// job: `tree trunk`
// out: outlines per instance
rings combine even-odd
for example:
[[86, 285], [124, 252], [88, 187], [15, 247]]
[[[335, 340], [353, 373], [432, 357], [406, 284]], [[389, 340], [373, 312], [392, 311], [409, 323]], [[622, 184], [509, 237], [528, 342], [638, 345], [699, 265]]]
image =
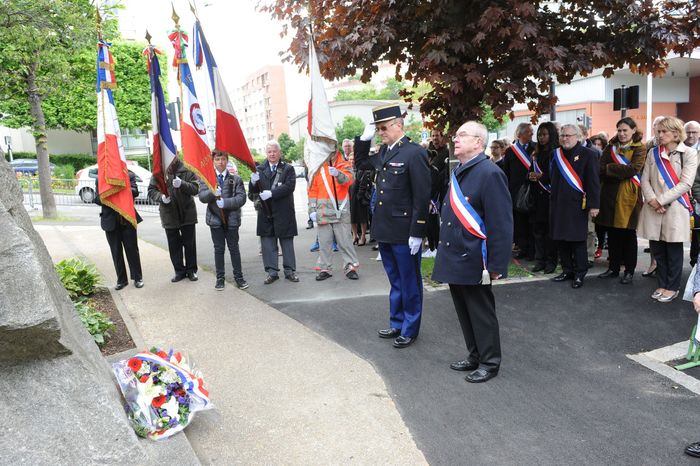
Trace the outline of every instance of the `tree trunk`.
[[36, 85], [36, 68], [37, 64], [33, 63], [29, 68], [28, 74], [26, 79], [28, 96], [31, 114], [34, 120], [33, 129], [33, 134], [35, 139], [41, 202], [42, 206], [42, 214], [44, 218], [57, 218], [57, 210], [51, 184], [51, 176], [47, 143], [47, 134], [45, 118], [42, 106], [42, 98]]

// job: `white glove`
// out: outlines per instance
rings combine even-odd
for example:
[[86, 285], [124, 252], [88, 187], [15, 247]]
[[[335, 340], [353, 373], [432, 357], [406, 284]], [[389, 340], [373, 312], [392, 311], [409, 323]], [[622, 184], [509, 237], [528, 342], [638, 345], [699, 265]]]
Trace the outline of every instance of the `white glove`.
[[178, 177], [177, 176], [173, 179], [172, 184], [173, 188], [178, 188], [181, 186], [182, 180]]
[[217, 199], [216, 201], [216, 205], [221, 209], [223, 209], [224, 205], [224, 200], [222, 199]]
[[317, 212], [312, 212], [309, 216], [310, 220], [313, 222], [317, 223]]
[[169, 204], [171, 201], [170, 197], [164, 194], [162, 194], [161, 198], [163, 203], [165, 204]]
[[369, 141], [373, 139], [375, 135], [376, 131], [374, 124], [369, 123], [366, 127], [363, 133], [360, 138], [363, 141]]
[[218, 185], [215, 192], [215, 196], [217, 197], [221, 197], [221, 187], [219, 186]]
[[339, 171], [336, 167], [332, 166], [329, 167], [329, 172], [331, 176], [335, 177], [338, 176], [340, 172]]
[[421, 247], [422, 243], [422, 238], [413, 237], [409, 237], [408, 243], [410, 250], [411, 255], [414, 255], [418, 253]]
[[260, 178], [259, 174], [256, 172], [255, 172], [251, 174], [251, 178], [250, 180], [252, 184], [254, 184], [258, 182]]
[[264, 190], [259, 195], [261, 200], [267, 200], [271, 198], [272, 196], [272, 194], [270, 190]]

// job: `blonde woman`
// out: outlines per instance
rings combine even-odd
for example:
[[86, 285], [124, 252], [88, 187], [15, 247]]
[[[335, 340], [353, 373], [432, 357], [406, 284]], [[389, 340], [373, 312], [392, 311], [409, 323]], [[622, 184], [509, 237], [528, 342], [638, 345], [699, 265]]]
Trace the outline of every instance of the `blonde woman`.
[[645, 203], [641, 212], [638, 230], [639, 236], [649, 240], [652, 254], [657, 264], [658, 287], [651, 297], [661, 303], [671, 302], [677, 297], [680, 289], [683, 260], [683, 242], [689, 241], [691, 210], [689, 193], [697, 170], [697, 152], [683, 143], [686, 137], [682, 121], [674, 117], [666, 117], [657, 123], [657, 145], [649, 150], [642, 175], [641, 184]]

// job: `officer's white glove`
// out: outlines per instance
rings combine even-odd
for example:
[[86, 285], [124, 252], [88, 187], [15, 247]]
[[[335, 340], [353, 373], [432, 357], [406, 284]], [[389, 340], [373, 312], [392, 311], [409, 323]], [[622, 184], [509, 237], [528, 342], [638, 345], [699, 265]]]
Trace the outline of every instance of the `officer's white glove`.
[[218, 185], [215, 192], [215, 196], [217, 197], [221, 197], [221, 193], [222, 193], [220, 185], [219, 187]]
[[162, 194], [161, 199], [164, 204], [169, 204], [171, 201], [170, 197], [164, 194]]
[[312, 212], [309, 216], [310, 220], [313, 222], [317, 223], [317, 212]]
[[374, 124], [369, 123], [366, 127], [363, 133], [360, 138], [363, 141], [369, 141], [373, 139], [375, 135], [376, 131]]
[[271, 198], [272, 194], [270, 190], [265, 190], [260, 193], [260, 199], [263, 200], [267, 200]]
[[418, 253], [421, 247], [422, 243], [422, 238], [413, 237], [409, 237], [408, 243], [410, 250], [410, 255], [414, 255]]
[[178, 177], [177, 176], [173, 179], [172, 184], [173, 188], [178, 188], [181, 186], [182, 180]]
[[216, 200], [216, 205], [221, 209], [223, 209], [224, 205], [224, 201], [223, 199], [220, 199]]
[[339, 171], [336, 167], [332, 166], [329, 167], [329, 172], [331, 176], [335, 177], [338, 176], [340, 172]]
[[251, 174], [251, 178], [250, 180], [252, 184], [254, 184], [258, 182], [260, 178], [259, 174], [256, 172], [255, 172]]

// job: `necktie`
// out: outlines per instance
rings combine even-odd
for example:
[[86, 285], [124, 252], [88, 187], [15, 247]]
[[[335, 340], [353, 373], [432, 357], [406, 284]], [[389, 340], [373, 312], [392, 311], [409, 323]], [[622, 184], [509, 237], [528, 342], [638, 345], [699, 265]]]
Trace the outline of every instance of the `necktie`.
[[273, 175], [276, 173], [276, 165], [272, 165], [271, 167], [271, 171]]
[[218, 182], [220, 187], [223, 188], [223, 182], [224, 179], [222, 174], [219, 174], [218, 177]]

